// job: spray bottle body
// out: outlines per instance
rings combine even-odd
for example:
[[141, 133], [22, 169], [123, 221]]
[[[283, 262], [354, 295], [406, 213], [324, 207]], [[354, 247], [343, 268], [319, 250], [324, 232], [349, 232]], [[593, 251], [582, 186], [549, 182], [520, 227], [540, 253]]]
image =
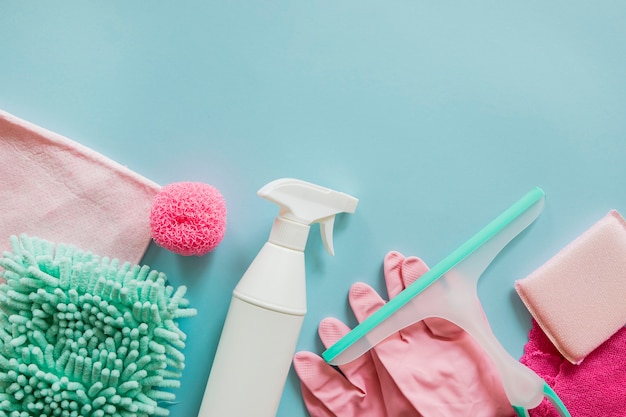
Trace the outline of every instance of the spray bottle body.
[[207, 385], [198, 417], [275, 417], [293, 357], [306, 310], [306, 290], [304, 252], [311, 224], [319, 223], [323, 243], [329, 253], [333, 255], [332, 231], [336, 214], [345, 212], [354, 213], [358, 200], [354, 197], [299, 180], [284, 178], [267, 184], [257, 193], [280, 207], [279, 216], [275, 218], [268, 241], [264, 245], [235, 288]]
[[275, 417], [278, 408], [306, 310], [305, 268], [303, 252], [267, 242], [250, 266], [235, 289], [224, 326], [201, 407], [199, 417]]

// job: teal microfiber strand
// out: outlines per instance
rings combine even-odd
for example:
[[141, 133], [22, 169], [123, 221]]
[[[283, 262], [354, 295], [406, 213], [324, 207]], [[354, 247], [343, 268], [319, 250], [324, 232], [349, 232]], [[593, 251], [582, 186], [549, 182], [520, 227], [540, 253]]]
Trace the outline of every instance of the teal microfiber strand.
[[0, 260], [0, 274], [7, 282], [0, 286], [0, 417], [133, 417], [168, 416], [169, 410], [158, 405], [173, 401], [176, 397], [169, 389], [178, 387], [184, 364], [185, 335], [178, 327], [178, 319], [195, 315], [195, 309], [188, 308], [184, 285], [176, 289], [167, 284], [166, 275], [144, 266], [132, 265], [78, 250], [72, 246], [52, 243], [38, 238], [22, 235], [11, 237], [12, 252], [5, 252]]

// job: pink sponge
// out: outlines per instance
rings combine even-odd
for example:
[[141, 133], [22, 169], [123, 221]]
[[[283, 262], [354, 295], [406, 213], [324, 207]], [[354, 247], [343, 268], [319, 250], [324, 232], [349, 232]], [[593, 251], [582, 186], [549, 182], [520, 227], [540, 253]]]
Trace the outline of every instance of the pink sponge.
[[573, 364], [577, 364], [626, 324], [626, 228], [626, 223], [618, 211], [612, 210], [605, 216], [527, 277], [516, 282], [515, 287], [522, 300], [539, 325], [561, 354]]
[[215, 249], [224, 237], [226, 226], [226, 206], [223, 197], [215, 187], [207, 184], [195, 182], [178, 182], [166, 186], [154, 197], [150, 214], [151, 233], [155, 243], [171, 251], [184, 256], [195, 255], [203, 255]]

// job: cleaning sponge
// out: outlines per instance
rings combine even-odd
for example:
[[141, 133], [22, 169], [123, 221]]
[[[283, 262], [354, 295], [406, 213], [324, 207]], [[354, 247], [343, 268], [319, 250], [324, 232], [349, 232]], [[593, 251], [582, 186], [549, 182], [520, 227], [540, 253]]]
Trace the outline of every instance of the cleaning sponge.
[[626, 324], [626, 222], [617, 211], [613, 210], [527, 277], [516, 282], [515, 287], [525, 305], [554, 345], [567, 360], [575, 364], [580, 362], [592, 351], [608, 339]]
[[184, 363], [185, 334], [178, 328], [177, 319], [195, 314], [184, 298], [186, 287], [176, 289], [166, 284], [166, 276], [145, 266], [123, 264], [66, 246], [24, 236], [11, 237], [12, 252], [5, 252], [0, 261], [6, 283], [0, 286], [0, 416], [133, 417], [167, 416], [170, 412], [158, 402], [175, 400], [174, 394], [164, 390], [178, 387]]
[[203, 255], [215, 249], [224, 237], [226, 225], [226, 207], [223, 197], [216, 188], [208, 184], [196, 182], [176, 182], [163, 187], [153, 199], [150, 215], [151, 232], [155, 243], [171, 251], [185, 256], [194, 255]]

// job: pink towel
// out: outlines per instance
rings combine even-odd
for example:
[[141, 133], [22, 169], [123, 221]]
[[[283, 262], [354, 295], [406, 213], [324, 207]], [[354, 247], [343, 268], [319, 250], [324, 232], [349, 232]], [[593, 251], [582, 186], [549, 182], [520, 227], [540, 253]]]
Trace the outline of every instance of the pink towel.
[[526, 278], [520, 280], [515, 283], [515, 288], [529, 311], [562, 355], [572, 363], [579, 363], [591, 352], [626, 324], [626, 223], [617, 211], [613, 210]]
[[[581, 364], [575, 365], [563, 358], [534, 320], [529, 335], [529, 339], [520, 362], [532, 369], [554, 389], [570, 412], [573, 417], [626, 417], [626, 328], [622, 327], [610, 338], [587, 356]], [[540, 406], [530, 411], [531, 417], [558, 417], [558, 413], [545, 399]]]
[[100, 154], [66, 138], [31, 124], [0, 110], [0, 250], [10, 250], [9, 236], [24, 233], [51, 241], [70, 244], [84, 250], [135, 263], [140, 261], [151, 239], [149, 219], [149, 214], [153, 196], [160, 190], [160, 186]]

